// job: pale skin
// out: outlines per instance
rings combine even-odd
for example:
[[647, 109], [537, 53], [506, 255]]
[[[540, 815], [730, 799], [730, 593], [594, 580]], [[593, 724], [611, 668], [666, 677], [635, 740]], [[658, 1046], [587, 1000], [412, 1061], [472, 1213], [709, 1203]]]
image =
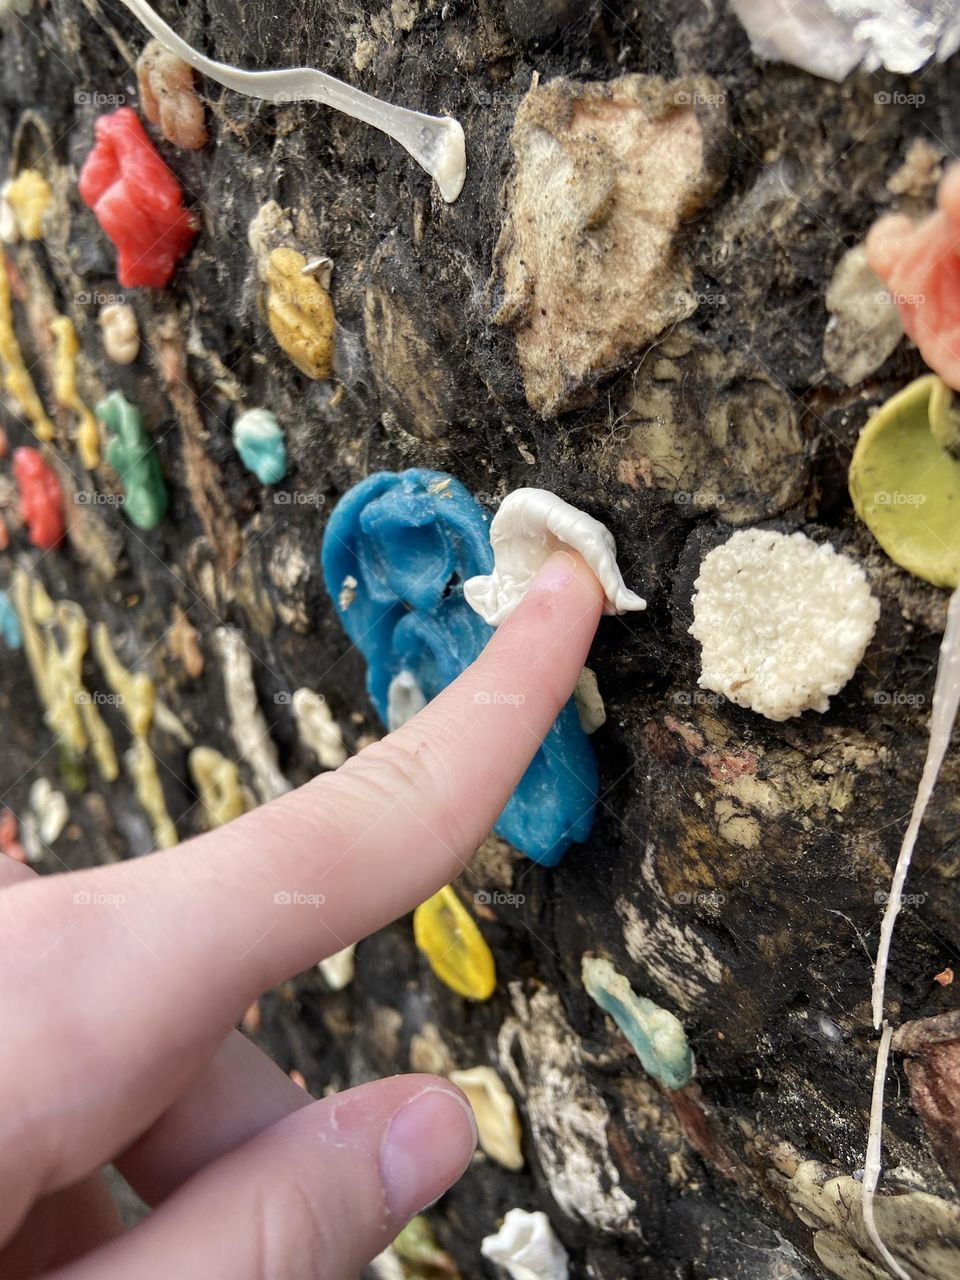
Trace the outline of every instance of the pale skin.
[[[503, 624], [479, 659], [412, 721], [341, 767], [216, 831], [160, 853], [112, 866], [41, 878], [13, 860], [0, 859], [0, 1028], [0, 1274], [9, 1280], [41, 1276], [72, 1280], [349, 1280], [394, 1238], [407, 1220], [455, 1183], [471, 1159], [477, 1134], [466, 1099], [448, 1080], [424, 1075], [394, 1076], [316, 1102], [235, 1029], [245, 1009], [263, 992], [408, 911], [459, 874], [487, 833], [577, 679], [601, 614], [603, 591], [579, 557], [560, 552], [548, 560], [525, 600]], [[112, 1160], [155, 1212], [125, 1234], [98, 1170]], [[509, 701], [480, 697], [493, 691], [524, 695]], [[313, 900], [276, 902], [278, 892]]]

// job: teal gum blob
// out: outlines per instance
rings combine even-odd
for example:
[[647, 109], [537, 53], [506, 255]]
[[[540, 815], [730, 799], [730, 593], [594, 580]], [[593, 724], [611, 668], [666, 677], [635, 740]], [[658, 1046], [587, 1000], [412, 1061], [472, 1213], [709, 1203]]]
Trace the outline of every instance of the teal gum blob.
[[0, 591], [0, 635], [8, 648], [18, 650], [22, 648], [22, 632], [18, 615], [15, 608], [6, 591]]
[[677, 1017], [647, 998], [636, 995], [626, 978], [615, 970], [608, 960], [584, 957], [582, 964], [582, 978], [588, 994], [612, 1018], [631, 1044], [645, 1071], [666, 1089], [679, 1090], [690, 1082], [693, 1072], [693, 1060], [684, 1028]]
[[272, 485], [282, 481], [287, 473], [287, 458], [284, 434], [272, 412], [262, 407], [246, 411], [235, 419], [232, 432], [233, 443], [245, 467], [257, 477], [261, 484]]

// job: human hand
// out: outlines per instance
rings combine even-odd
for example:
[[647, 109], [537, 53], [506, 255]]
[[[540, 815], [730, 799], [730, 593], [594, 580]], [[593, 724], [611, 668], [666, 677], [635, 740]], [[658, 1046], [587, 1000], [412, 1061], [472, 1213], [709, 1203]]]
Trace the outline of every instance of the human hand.
[[[341, 767], [219, 829], [167, 851], [108, 867], [41, 879], [13, 860], [0, 859], [0, 1012], [4, 1049], [0, 1063], [0, 1274], [7, 1280], [50, 1274], [60, 1280], [212, 1280], [347, 1280], [393, 1239], [408, 1219], [445, 1191], [463, 1173], [475, 1146], [474, 1118], [462, 1094], [446, 1080], [424, 1075], [395, 1076], [315, 1102], [233, 1027], [259, 994], [415, 907], [458, 874], [486, 835], [576, 682], [601, 613], [602, 589], [579, 557], [558, 553], [545, 565], [524, 602], [501, 626], [479, 659], [413, 720]], [[124, 1235], [98, 1169], [112, 1160], [155, 1212]], [[522, 699], [476, 698], [491, 691], [522, 693]], [[281, 906], [274, 897], [283, 890], [302, 899]]]

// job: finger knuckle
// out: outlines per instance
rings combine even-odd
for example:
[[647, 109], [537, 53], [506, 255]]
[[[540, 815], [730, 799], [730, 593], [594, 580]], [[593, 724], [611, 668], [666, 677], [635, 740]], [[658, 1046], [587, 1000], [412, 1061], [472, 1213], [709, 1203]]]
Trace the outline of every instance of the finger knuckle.
[[297, 1176], [278, 1177], [256, 1188], [251, 1217], [253, 1256], [252, 1274], [255, 1280], [319, 1280], [330, 1275], [330, 1259], [336, 1256], [336, 1244], [328, 1216], [320, 1214], [318, 1205]]
[[441, 843], [459, 849], [465, 837], [459, 816], [460, 805], [456, 802], [463, 782], [452, 775], [449, 753], [442, 741], [401, 731], [401, 735], [385, 739], [362, 760], [358, 760], [350, 782], [360, 802], [367, 798], [374, 804], [381, 806], [399, 802], [407, 811], [422, 815]]

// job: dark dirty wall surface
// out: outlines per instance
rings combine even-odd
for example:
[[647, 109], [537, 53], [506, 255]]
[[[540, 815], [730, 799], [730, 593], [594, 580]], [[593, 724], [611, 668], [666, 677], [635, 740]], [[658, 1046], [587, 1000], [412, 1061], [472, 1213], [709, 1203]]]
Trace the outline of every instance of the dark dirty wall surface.
[[[497, 1064], [521, 1106], [527, 1167], [511, 1174], [482, 1157], [429, 1217], [466, 1277], [494, 1274], [477, 1249], [510, 1206], [546, 1209], [580, 1277], [766, 1278], [819, 1276], [813, 1230], [830, 1233], [834, 1275], [860, 1275], [854, 1227], [818, 1218], [801, 1160], [845, 1176], [862, 1167], [873, 1054], [868, 997], [880, 906], [920, 770], [945, 596], [893, 567], [852, 515], [844, 481], [852, 447], [869, 411], [923, 368], [907, 342], [862, 386], [845, 388], [823, 370], [824, 290], [834, 264], [891, 202], [886, 183], [917, 136], [952, 155], [960, 150], [957, 61], [910, 81], [876, 73], [838, 86], [752, 58], [742, 29], [718, 2], [596, 3], [396, 0], [393, 5], [161, 2], [158, 10], [190, 41], [220, 60], [258, 67], [314, 63], [392, 101], [459, 117], [466, 131], [469, 170], [462, 197], [447, 207], [406, 153], [375, 132], [315, 105], [265, 106], [200, 80], [212, 142], [194, 154], [159, 143], [204, 227], [167, 291], [129, 291], [146, 345], [129, 369], [106, 363], [95, 318], [102, 295], [117, 294], [113, 251], [75, 191], [105, 94], [137, 101], [132, 63], [147, 37], [124, 8], [94, 0], [46, 0], [0, 28], [0, 156], [67, 179], [50, 235], [10, 252], [33, 301], [18, 313], [43, 398], [51, 408], [42, 321], [52, 307], [75, 318], [87, 360], [80, 387], [89, 403], [116, 386], [142, 409], [170, 486], [170, 514], [154, 533], [135, 532], [114, 508], [87, 510], [69, 545], [53, 555], [33, 552], [21, 532], [0, 556], [0, 586], [19, 563], [109, 628], [121, 658], [146, 670], [196, 741], [233, 753], [212, 628], [237, 625], [254, 652], [257, 688], [288, 779], [299, 784], [316, 769], [281, 695], [306, 684], [326, 695], [351, 747], [379, 729], [318, 572], [325, 512], [345, 489], [375, 469], [426, 466], [449, 470], [491, 505], [520, 484], [548, 487], [606, 522], [615, 534], [626, 579], [649, 599], [648, 613], [602, 623], [592, 656], [609, 719], [595, 738], [604, 790], [592, 839], [548, 872], [491, 841], [464, 880], [465, 897], [500, 888], [524, 901], [476, 908], [498, 964], [499, 988], [489, 1004], [470, 1006], [438, 983], [414, 948], [408, 918], [361, 944], [354, 984], [336, 995], [310, 972], [263, 998], [261, 1041], [283, 1067], [299, 1069], [317, 1095], [397, 1070]], [[672, 337], [683, 376], [660, 388], [644, 357], [605, 381], [594, 404], [546, 422], [526, 404], [512, 334], [489, 323], [499, 284], [490, 281], [514, 113], [534, 74], [608, 80], [625, 72], [714, 76], [726, 96], [725, 177], [716, 196], [681, 232], [702, 304]], [[743, 508], [740, 521], [805, 532], [856, 555], [882, 602], [881, 622], [861, 669], [827, 712], [778, 725], [699, 693], [689, 602], [701, 555], [729, 533], [723, 510], [644, 483], [628, 465], [631, 428], [656, 394], [657, 411], [694, 452], [698, 487]], [[957, 960], [958, 765], [952, 756], [921, 838], [891, 961], [887, 1003], [895, 1022], [947, 1013], [957, 998], [932, 978]], [[246, 224], [270, 198], [292, 212], [299, 247], [332, 256], [338, 333], [335, 379], [309, 383], [277, 349], [260, 315]], [[955, 1192], [935, 1156], [896, 1055], [888, 1091], [887, 1159], [925, 1278], [960, 1274]], [[608, 955], [636, 987], [681, 1016], [698, 1061], [695, 1085], [671, 1099], [658, 1091], [580, 985], [583, 951]], [[152, 837], [127, 776], [105, 787], [92, 770], [88, 790], [70, 796], [71, 822], [40, 866], [50, 872], [146, 853]], [[0, 647], [3, 801], [19, 815], [38, 776], [63, 786], [23, 656]], [[228, 433], [236, 401], [270, 406], [285, 426], [292, 466], [279, 503], [242, 468]], [[154, 729], [167, 803], [182, 838], [202, 829], [182, 742]], [[167, 642], [177, 606], [198, 630], [206, 665], [192, 680]], [[733, 425], [730, 449], [710, 449], [696, 433], [719, 396]], [[918, 1188], [936, 1199], [922, 1230], [910, 1217]], [[11, 447], [28, 441], [22, 424], [1, 409]], [[920, 105], [877, 102], [894, 88], [923, 95]], [[110, 706], [102, 708], [120, 749], [130, 736]], [[939, 1231], [953, 1245], [931, 1261]], [[104, 684], [88, 656], [87, 685]]]

